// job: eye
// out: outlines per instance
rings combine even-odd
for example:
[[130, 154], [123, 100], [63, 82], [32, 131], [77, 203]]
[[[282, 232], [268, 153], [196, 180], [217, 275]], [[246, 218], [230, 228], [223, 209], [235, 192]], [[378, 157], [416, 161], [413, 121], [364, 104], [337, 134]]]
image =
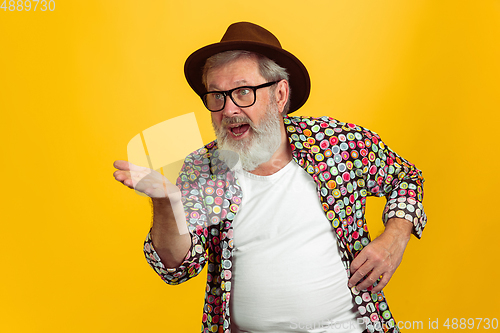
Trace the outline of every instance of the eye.
[[242, 88], [237, 91], [237, 94], [240, 96], [245, 96], [252, 93], [251, 89], [247, 88]]
[[224, 99], [224, 95], [220, 93], [213, 93], [213, 98], [216, 100], [222, 100]]

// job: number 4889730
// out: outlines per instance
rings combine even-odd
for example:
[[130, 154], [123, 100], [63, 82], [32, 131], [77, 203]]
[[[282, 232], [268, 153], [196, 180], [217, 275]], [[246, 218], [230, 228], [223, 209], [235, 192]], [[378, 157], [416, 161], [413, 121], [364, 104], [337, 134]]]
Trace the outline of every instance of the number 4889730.
[[44, 11], [54, 11], [56, 5], [54, 0], [46, 1], [48, 0], [24, 0], [26, 1], [20, 0], [9, 0], [11, 1], [4, 0], [1, 5], [0, 9], [12, 11], [32, 11], [30, 10], [37, 11], [37, 10]]

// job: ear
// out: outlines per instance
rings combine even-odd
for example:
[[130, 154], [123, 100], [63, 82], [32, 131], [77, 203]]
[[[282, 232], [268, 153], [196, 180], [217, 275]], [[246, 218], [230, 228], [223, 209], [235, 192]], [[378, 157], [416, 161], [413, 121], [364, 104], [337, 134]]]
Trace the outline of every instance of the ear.
[[288, 100], [289, 92], [289, 88], [288, 81], [284, 79], [277, 83], [277, 87], [275, 90], [275, 96], [276, 100], [280, 113], [283, 113], [284, 108]]

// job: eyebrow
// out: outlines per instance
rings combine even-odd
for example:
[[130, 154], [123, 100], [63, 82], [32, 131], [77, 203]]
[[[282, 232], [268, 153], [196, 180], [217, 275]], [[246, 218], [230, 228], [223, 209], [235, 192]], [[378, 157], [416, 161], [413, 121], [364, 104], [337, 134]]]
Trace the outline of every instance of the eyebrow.
[[[242, 79], [243, 80], [238, 80], [233, 83], [237, 86], [234, 87], [237, 87], [247, 85], [248, 85], [248, 82], [246, 80]], [[217, 91], [222, 91], [215, 85], [209, 85], [208, 87], [208, 91], [213, 91], [215, 89]]]

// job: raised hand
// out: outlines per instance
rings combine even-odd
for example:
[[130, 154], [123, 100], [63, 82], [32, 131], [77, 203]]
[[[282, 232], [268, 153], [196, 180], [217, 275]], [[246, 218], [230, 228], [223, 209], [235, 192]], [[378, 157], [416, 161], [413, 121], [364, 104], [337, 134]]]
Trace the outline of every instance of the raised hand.
[[127, 161], [123, 160], [116, 160], [113, 165], [117, 170], [113, 174], [116, 180], [122, 183], [129, 188], [134, 189], [152, 198], [168, 198], [173, 203], [180, 201], [180, 190], [165, 177], [157, 171], [144, 167], [138, 166]]

